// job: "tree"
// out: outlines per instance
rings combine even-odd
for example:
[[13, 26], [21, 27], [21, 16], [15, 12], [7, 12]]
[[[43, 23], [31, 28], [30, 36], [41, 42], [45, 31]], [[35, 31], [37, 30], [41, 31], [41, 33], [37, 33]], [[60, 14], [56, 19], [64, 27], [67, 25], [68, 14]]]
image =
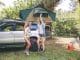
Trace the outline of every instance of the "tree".
[[39, 0], [37, 1], [38, 3], [39, 4], [46, 8], [50, 10], [53, 10], [56, 5], [57, 5], [60, 0]]
[[[53, 11], [55, 6], [55, 7], [61, 3], [62, 4], [64, 3], [64, 4], [67, 4], [70, 5], [68, 6], [69, 8], [71, 8], [73, 11], [76, 6], [76, 0], [38, 0], [38, 3], [46, 8]], [[78, 1], [80, 3], [80, 0]], [[69, 6], [70, 6], [70, 7]]]
[[29, 0], [27, 3], [27, 0], [16, 0], [18, 1], [14, 1], [14, 7], [11, 7], [5, 8], [0, 12], [2, 15], [0, 17], [1, 19], [4, 18], [16, 19], [19, 18], [19, 11], [24, 9], [32, 7], [34, 2], [32, 1], [34, 0]]
[[79, 2], [80, 4], [80, 0], [79, 0]]

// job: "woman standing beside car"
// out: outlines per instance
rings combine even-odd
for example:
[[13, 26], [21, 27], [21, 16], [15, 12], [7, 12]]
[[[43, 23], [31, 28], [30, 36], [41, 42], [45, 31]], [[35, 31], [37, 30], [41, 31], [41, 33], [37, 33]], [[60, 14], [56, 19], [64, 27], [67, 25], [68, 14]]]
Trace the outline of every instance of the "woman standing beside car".
[[31, 45], [29, 38], [29, 34], [30, 30], [29, 28], [30, 24], [28, 21], [26, 24], [25, 22], [24, 30], [24, 34], [25, 46], [26, 46], [25, 51], [26, 55], [29, 55], [29, 49]]

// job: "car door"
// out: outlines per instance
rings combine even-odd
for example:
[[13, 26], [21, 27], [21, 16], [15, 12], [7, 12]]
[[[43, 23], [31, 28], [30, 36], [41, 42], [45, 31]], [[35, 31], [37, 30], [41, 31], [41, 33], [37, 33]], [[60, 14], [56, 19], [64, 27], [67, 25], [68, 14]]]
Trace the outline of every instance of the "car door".
[[13, 32], [15, 41], [15, 43], [24, 43], [25, 41], [24, 42], [24, 37], [23, 24], [21, 23], [16, 23], [16, 27], [15, 25], [16, 30]]
[[1, 29], [0, 34], [0, 44], [2, 44], [9, 43], [7, 44], [11, 43], [9, 44], [14, 43], [14, 36], [12, 32], [13, 30], [13, 25], [9, 25], [8, 23], [3, 24], [5, 25], [0, 26]]

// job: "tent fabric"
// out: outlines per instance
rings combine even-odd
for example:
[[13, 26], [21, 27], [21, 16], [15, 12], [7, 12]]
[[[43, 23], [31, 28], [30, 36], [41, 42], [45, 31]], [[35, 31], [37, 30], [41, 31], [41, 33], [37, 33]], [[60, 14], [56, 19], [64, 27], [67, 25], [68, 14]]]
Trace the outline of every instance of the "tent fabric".
[[[22, 20], [25, 20], [27, 18], [31, 11], [33, 11], [34, 9], [40, 8], [41, 9], [41, 7], [35, 7], [35, 8], [25, 9], [20, 11], [20, 15], [19, 16]], [[44, 8], [42, 8], [42, 10], [38, 10], [41, 11], [41, 13], [43, 13], [42, 11], [45, 10], [44, 14], [45, 12], [48, 13], [48, 14], [51, 17], [52, 20], [55, 20], [56, 17], [56, 13], [53, 12], [46, 9]], [[40, 13], [40, 12], [39, 12]]]
[[46, 10], [40, 7], [36, 7], [38, 8], [34, 8], [34, 14], [39, 13], [48, 13]]
[[56, 13], [53, 12], [48, 10], [48, 13], [52, 20], [55, 20], [56, 18]]
[[31, 9], [24, 9], [26, 10], [21, 10], [19, 14], [19, 17], [23, 20], [24, 20], [28, 17], [29, 13], [33, 10]]

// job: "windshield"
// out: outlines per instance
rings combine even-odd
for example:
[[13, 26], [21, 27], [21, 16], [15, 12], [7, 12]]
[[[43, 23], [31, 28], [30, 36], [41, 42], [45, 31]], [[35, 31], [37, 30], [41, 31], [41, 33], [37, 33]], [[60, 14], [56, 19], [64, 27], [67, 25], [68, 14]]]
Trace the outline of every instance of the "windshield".
[[33, 23], [32, 25], [31, 23], [30, 30], [37, 30], [38, 26], [38, 25]]

